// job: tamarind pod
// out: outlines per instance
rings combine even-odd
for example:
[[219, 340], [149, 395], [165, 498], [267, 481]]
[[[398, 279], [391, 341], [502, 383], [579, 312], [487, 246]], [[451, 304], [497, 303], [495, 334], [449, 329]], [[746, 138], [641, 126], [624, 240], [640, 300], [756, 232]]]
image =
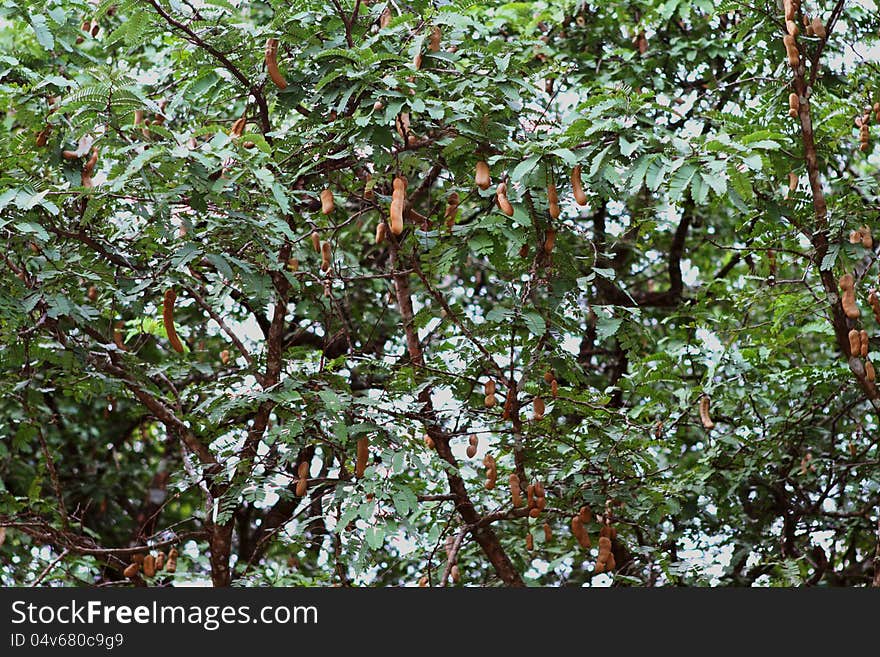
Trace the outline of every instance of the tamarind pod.
[[611, 539], [606, 536], [600, 536], [598, 544], [599, 553], [610, 553], [611, 549]]
[[450, 575], [453, 583], [459, 583], [461, 578], [459, 566], [455, 563], [450, 570]]
[[496, 384], [493, 379], [489, 379], [484, 385], [484, 392], [486, 395], [495, 394], [496, 390]]
[[385, 240], [387, 232], [387, 224], [382, 220], [380, 220], [376, 227], [375, 244], [378, 245], [382, 243]]
[[794, 0], [783, 0], [784, 13], [786, 22], [795, 18], [796, 6]]
[[145, 557], [146, 556], [142, 553], [137, 553], [131, 556], [131, 562], [139, 564], [143, 564]]
[[875, 373], [875, 368], [870, 360], [865, 360], [865, 371], [866, 379], [870, 382], [874, 382], [876, 374]]
[[522, 506], [522, 500], [520, 483], [518, 477], [514, 472], [509, 475], [509, 484], [513, 506], [518, 507]]
[[229, 133], [231, 137], [235, 138], [240, 137], [243, 133], [245, 129], [246, 125], [246, 120], [244, 116], [240, 118], [235, 120], [232, 125]]
[[699, 409], [701, 422], [704, 428], [708, 431], [714, 428], [714, 423], [711, 419], [709, 412], [710, 400], [707, 395], [703, 395], [700, 400]]
[[400, 235], [403, 231], [404, 227], [403, 218], [403, 201], [400, 199], [393, 199], [390, 208], [390, 224], [391, 232], [395, 235]]
[[786, 50], [789, 66], [793, 68], [797, 68], [799, 64], [799, 52], [797, 47], [795, 38], [793, 36], [786, 34], [783, 38], [783, 40]]
[[552, 219], [558, 219], [561, 215], [561, 209], [558, 203], [550, 203], [548, 206], [548, 213]]
[[592, 519], [592, 512], [588, 506], [582, 506], [579, 511], [578, 516], [580, 518], [581, 522], [585, 524], [590, 522]]
[[860, 148], [859, 146], [860, 151], [864, 152], [868, 151], [870, 147], [868, 141], [864, 141], [860, 143]]
[[177, 334], [174, 319], [174, 307], [176, 299], [176, 294], [173, 288], [169, 288], [165, 291], [163, 306], [163, 321], [169, 342], [170, 346], [177, 352], [182, 354], [184, 350], [182, 343]]
[[380, 16], [379, 22], [380, 28], [384, 29], [390, 24], [392, 16], [390, 6], [386, 6]]
[[788, 188], [790, 192], [794, 192], [796, 190], [798, 183], [798, 176], [795, 172], [791, 172], [787, 175], [789, 175], [789, 184]]
[[547, 192], [548, 196], [548, 203], [552, 205], [553, 204], [558, 204], [558, 200], [559, 202], [556, 186], [552, 182], [548, 184]]
[[551, 382], [550, 386], [551, 390], [551, 395], [554, 399], [558, 397], [558, 384], [556, 380], [555, 379]]
[[447, 228], [451, 230], [455, 222], [458, 213], [460, 200], [457, 192], [453, 192], [448, 196], [445, 214], [446, 224]]
[[578, 164], [573, 168], [571, 176], [571, 181], [575, 200], [578, 205], [583, 206], [587, 205], [587, 196], [584, 191], [581, 179], [581, 165]]
[[281, 90], [285, 89], [288, 85], [286, 80], [279, 70], [277, 60], [278, 40], [274, 38], [268, 38], [265, 47], [265, 62], [269, 76], [273, 83]]
[[114, 342], [118, 349], [122, 351], [127, 351], [124, 341], [122, 331], [124, 327], [124, 322], [116, 322], [114, 329], [114, 337], [113, 335]]
[[172, 548], [169, 552], [169, 558], [177, 559], [179, 553], [178, 552], [177, 548]]
[[552, 369], [548, 369], [544, 374], [543, 377], [545, 382], [549, 384], [549, 383], [555, 379], [555, 375]]
[[328, 240], [321, 244], [321, 254], [322, 258], [321, 269], [324, 272], [328, 272], [331, 267], [331, 245]]
[[544, 536], [545, 542], [549, 543], [552, 539], [552, 529], [549, 523], [545, 522], [543, 525]]
[[369, 438], [365, 436], [357, 440], [357, 452], [355, 474], [358, 479], [363, 477], [367, 464], [369, 452]]
[[229, 350], [228, 350], [223, 349], [219, 354], [221, 362], [223, 365], [227, 365], [230, 359], [230, 354]]
[[534, 547], [532, 534], [529, 531], [526, 535], [526, 537], [525, 542], [527, 551], [532, 551]]
[[429, 40], [429, 48], [430, 52], [436, 53], [440, 50], [442, 33], [439, 26], [435, 25], [432, 29], [431, 34]]
[[293, 257], [288, 259], [287, 268], [292, 273], [298, 272], [300, 264], [298, 258]]
[[81, 186], [87, 188], [93, 188], [94, 186], [92, 176], [85, 172], [81, 172]]
[[[607, 524], [603, 524], [600, 529], [600, 537], [606, 537], [611, 538], [611, 526]], [[601, 517], [599, 520], [601, 521]]]
[[861, 243], [862, 239], [862, 235], [860, 230], [852, 230], [849, 235], [849, 242], [852, 244], [857, 244]]
[[123, 574], [126, 577], [132, 579], [137, 576], [140, 569], [140, 565], [138, 563], [132, 562], [124, 569]]
[[533, 418], [535, 421], [539, 421], [544, 418], [545, 406], [543, 399], [539, 397], [535, 397], [533, 401]]
[[165, 565], [165, 553], [160, 551], [156, 556], [155, 561], [155, 569], [157, 572], [163, 570]]
[[868, 301], [872, 308], [876, 322], [880, 323], [880, 298], [874, 290], [869, 294]]
[[487, 490], [494, 490], [496, 483], [496, 476], [494, 471], [490, 471], [488, 474], [487, 479], [483, 487]]
[[546, 254], [550, 255], [554, 249], [555, 245], [556, 237], [556, 230], [552, 228], [548, 228], [546, 234], [544, 245], [543, 247]]
[[152, 555], [145, 555], [144, 561], [142, 565], [144, 576], [149, 577], [153, 577], [156, 571], [155, 566], [155, 557]]
[[477, 449], [478, 448], [474, 445], [469, 445], [466, 449], [466, 453], [468, 457], [468, 458], [472, 458], [476, 455]]
[[96, 301], [98, 297], [98, 289], [96, 285], [91, 285], [88, 289], [87, 294], [87, 298], [91, 301]]
[[603, 560], [598, 560], [598, 558], [594, 569], [594, 573], [599, 574], [603, 573], [605, 570], [605, 561]]
[[418, 583], [418, 587], [427, 587], [428, 583], [428, 578], [427, 576], [423, 576], [419, 579]]
[[498, 185], [496, 192], [496, 203], [501, 211], [508, 216], [512, 216], [515, 210], [507, 198], [506, 194], [507, 188], [507, 184], [503, 182]]
[[799, 34], [799, 30], [798, 26], [796, 22], [792, 20], [786, 20], [785, 22], [787, 33], [795, 38]]
[[527, 258], [530, 252], [529, 245], [526, 243], [521, 246], [519, 251], [518, 254], [521, 258]]
[[322, 213], [326, 215], [332, 213], [334, 206], [334, 199], [332, 191], [328, 188], [323, 190], [320, 195], [321, 203], [321, 209]]
[[87, 175], [91, 175], [97, 162], [98, 156], [98, 148], [94, 146], [90, 157], [85, 164], [83, 168], [83, 173]]
[[861, 243], [863, 247], [869, 249], [873, 248], [873, 240], [870, 228], [867, 226], [863, 226], [860, 230]]
[[[539, 513], [543, 511], [546, 507], [546, 497], [542, 496], [540, 497], [536, 497], [536, 509]], [[537, 516], [532, 517], [538, 517]]]
[[416, 54], [413, 61], [413, 65], [416, 70], [420, 70], [420, 69], [422, 65], [422, 61], [423, 57], [421, 52], [420, 51], [416, 53]]
[[311, 240], [314, 250], [319, 253], [321, 252], [321, 243], [320, 234], [315, 229], [310, 236]]
[[851, 319], [858, 319], [860, 316], [860, 311], [856, 302], [854, 290], [850, 289], [844, 291], [841, 298], [841, 305], [847, 317]]
[[495, 394], [489, 394], [484, 396], [484, 404], [486, 408], [492, 408], [497, 404], [497, 400]]
[[535, 507], [531, 509], [530, 508], [528, 516], [534, 519], [535, 519], [539, 517], [541, 513], [541, 509], [539, 507]]
[[169, 573], [176, 573], [177, 560], [176, 556], [172, 557], [170, 555], [166, 564], [165, 571]]
[[540, 481], [536, 481], [534, 485], [534, 493], [536, 498], [541, 498], [545, 497], [545, 490], [542, 483]]
[[489, 167], [485, 161], [481, 160], [477, 162], [475, 170], [475, 182], [476, 186], [483, 190], [488, 189], [491, 183]]
[[789, 96], [789, 116], [792, 118], [796, 118], [798, 114], [799, 106], [799, 99], [798, 94], [792, 92]]
[[876, 113], [880, 112], [880, 102], [875, 102], [872, 107], [872, 111], [876, 114]]
[[811, 24], [812, 31], [815, 36], [821, 39], [826, 39], [827, 35], [826, 29], [820, 18], [817, 16], [812, 19]]
[[67, 160], [73, 160], [78, 158], [79, 154], [75, 151], [67, 150], [62, 150], [62, 157]]
[[854, 288], [854, 280], [851, 274], [843, 274], [839, 279], [839, 286], [842, 291], [853, 290]]
[[137, 127], [142, 125], [144, 121], [144, 111], [141, 109], [139, 109], [134, 111], [134, 126]]
[[478, 446], [479, 440], [478, 436], [475, 434], [471, 434], [469, 437], [469, 444], [475, 447]]
[[610, 572], [616, 570], [616, 562], [613, 553], [609, 553], [606, 563], [606, 569]]
[[855, 328], [849, 331], [848, 337], [850, 349], [850, 353], [852, 356], [856, 356], [860, 354], [861, 348], [861, 343], [859, 333]]
[[308, 484], [308, 480], [303, 478], [298, 480], [295, 489], [295, 495], [298, 497], [303, 497], [307, 494]]
[[534, 484], [529, 484], [527, 487], [527, 508], [534, 508]]
[[51, 132], [51, 126], [47, 126], [37, 133], [35, 140], [35, 145], [38, 147], [43, 147], [47, 144], [49, 135]]
[[433, 450], [435, 449], [435, 443], [431, 436], [427, 434], [426, 434], [424, 438], [424, 442], [428, 449]]
[[869, 337], [867, 331], [862, 330], [859, 332], [860, 352], [861, 357], [867, 357], [869, 350], [870, 346], [869, 341]]

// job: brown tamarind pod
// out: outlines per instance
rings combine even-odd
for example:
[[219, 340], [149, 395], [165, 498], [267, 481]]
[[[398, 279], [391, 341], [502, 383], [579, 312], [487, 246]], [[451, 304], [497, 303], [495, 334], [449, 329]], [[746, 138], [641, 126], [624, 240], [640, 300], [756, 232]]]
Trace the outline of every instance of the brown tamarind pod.
[[88, 299], [93, 302], [97, 300], [98, 296], [98, 289], [96, 285], [92, 285], [88, 288], [87, 295]]
[[708, 395], [703, 395], [700, 400], [699, 407], [700, 417], [703, 427], [708, 431], [714, 428], [714, 423], [711, 418], [709, 413], [710, 405], [710, 400]]
[[525, 542], [527, 551], [532, 551], [534, 547], [532, 534], [529, 531], [526, 535], [526, 539]]
[[793, 172], [788, 173], [789, 180], [788, 187], [789, 193], [793, 193], [797, 189], [798, 181], [798, 175]]
[[588, 524], [592, 519], [592, 512], [588, 506], [582, 506], [579, 511], [578, 516], [583, 524]]
[[441, 28], [436, 24], [432, 29], [431, 34], [429, 40], [429, 48], [430, 52], [435, 53], [439, 51], [441, 46], [441, 42], [442, 34]]
[[862, 246], [868, 249], [873, 248], [873, 240], [870, 228], [868, 226], [864, 226], [859, 231], [860, 235], [860, 239]]
[[355, 474], [357, 478], [362, 478], [367, 466], [369, 451], [369, 438], [365, 436], [357, 440], [357, 452]]
[[491, 183], [489, 167], [485, 161], [481, 160], [477, 162], [475, 170], [475, 182], [476, 186], [483, 190], [488, 189]]
[[124, 322], [117, 322], [114, 327], [114, 333], [113, 337], [116, 347], [122, 351], [127, 351], [124, 341], [122, 330], [124, 327]]
[[786, 21], [794, 20], [797, 8], [796, 0], [783, 0], [784, 16]]
[[75, 151], [67, 150], [62, 150], [62, 157], [67, 160], [73, 160], [79, 158], [79, 154]]
[[598, 544], [599, 554], [611, 552], [611, 539], [606, 536], [600, 536]]
[[178, 551], [176, 548], [172, 548], [169, 552], [169, 559], [177, 559], [178, 557]]
[[509, 484], [513, 507], [518, 507], [522, 506], [522, 502], [521, 489], [519, 479], [515, 473], [511, 473], [509, 476]]
[[495, 394], [496, 390], [496, 384], [493, 379], [489, 379], [484, 385], [484, 392], [486, 395]]
[[534, 508], [534, 484], [529, 484], [527, 487], [527, 508]]
[[295, 490], [296, 496], [301, 497], [305, 496], [308, 486], [309, 463], [303, 460], [298, 467], [298, 479]]
[[163, 321], [170, 346], [177, 352], [182, 354], [185, 350], [176, 330], [174, 319], [174, 309], [176, 298], [176, 294], [173, 288], [169, 288], [165, 291], [163, 306]]
[[860, 344], [861, 344], [860, 340], [859, 331], [855, 329], [849, 331], [848, 337], [849, 339], [850, 353], [852, 356], [856, 356], [860, 355], [861, 348]]
[[452, 192], [448, 197], [445, 213], [446, 227], [451, 230], [455, 223], [459, 208], [460, 199], [457, 192]]
[[545, 490], [542, 483], [540, 481], [536, 481], [534, 485], [534, 493], [536, 498], [542, 498], [546, 496]]
[[427, 434], [424, 437], [424, 442], [428, 449], [433, 450], [435, 449], [435, 442], [431, 436]]
[[170, 555], [165, 566], [165, 571], [169, 573], [175, 573], [177, 565], [177, 556], [171, 557]]
[[616, 563], [615, 558], [613, 553], [609, 553], [606, 562], [606, 571], [613, 572], [616, 568]]
[[322, 252], [321, 251], [321, 242], [320, 235], [317, 231], [313, 231], [310, 236], [314, 250], [318, 253]]
[[47, 126], [37, 133], [35, 140], [35, 145], [38, 147], [43, 147], [47, 144], [49, 136], [51, 132], [51, 126], [47, 125]]
[[495, 394], [487, 394], [484, 398], [484, 404], [486, 408], [493, 408], [497, 404], [497, 400]]
[[790, 36], [794, 37], [798, 36], [799, 32], [798, 26], [796, 22], [792, 20], [786, 20], [785, 23], [787, 32]]
[[789, 93], [789, 115], [791, 118], [795, 118], [798, 116], [799, 104], [799, 98], [798, 94], [794, 93]]
[[871, 305], [874, 315], [876, 321], [880, 324], [880, 298], [877, 293], [878, 292], [872, 290], [868, 298], [869, 304]]
[[858, 319], [860, 315], [860, 311], [856, 303], [853, 278], [850, 274], [846, 274], [840, 277], [839, 282], [841, 290], [841, 305], [847, 317], [851, 319]]
[[827, 36], [827, 32], [825, 27], [820, 18], [817, 16], [812, 19], [811, 24], [812, 31], [815, 36], [819, 38], [824, 40]]
[[396, 198], [391, 201], [389, 220], [391, 231], [394, 235], [400, 235], [403, 231], [404, 227], [403, 216], [404, 203], [402, 199]]
[[240, 117], [234, 121], [230, 129], [229, 133], [230, 137], [235, 138], [241, 137], [246, 127], [246, 117]]
[[529, 517], [533, 518], [534, 519], [539, 517], [541, 513], [541, 509], [538, 507], [534, 507], [529, 510]]
[[548, 369], [544, 374], [543, 377], [545, 382], [549, 384], [551, 382], [555, 379], [555, 375], [552, 369]]
[[428, 578], [427, 576], [423, 576], [419, 579], [418, 583], [418, 587], [427, 587], [428, 585]]
[[555, 379], [551, 382], [550, 386], [551, 390], [551, 395], [554, 399], [558, 397], [558, 384], [556, 380]]
[[385, 240], [387, 233], [387, 224], [382, 220], [380, 220], [376, 228], [375, 241], [376, 246], [380, 244]]
[[581, 179], [581, 165], [577, 165], [572, 169], [571, 180], [574, 198], [577, 204], [581, 206], [587, 205], [587, 196], [584, 191]]
[[143, 573], [145, 577], [153, 577], [156, 571], [155, 566], [155, 557], [151, 554], [145, 556], [144, 561], [142, 565]]
[[476, 454], [478, 448], [474, 445], [469, 445], [466, 449], [466, 453], [469, 458], [473, 458]]
[[459, 583], [461, 579], [460, 570], [458, 564], [453, 564], [450, 570], [450, 576], [454, 584], [455, 583]]
[[161, 551], [157, 553], [155, 560], [155, 568], [156, 572], [162, 571], [164, 569], [166, 556], [164, 552]]
[[549, 543], [552, 539], [552, 529], [549, 523], [545, 522], [543, 525], [543, 528], [545, 543]]
[[849, 235], [849, 242], [852, 244], [860, 244], [862, 240], [862, 235], [860, 230], [852, 230]]
[[866, 330], [859, 331], [860, 355], [863, 358], [868, 356], [869, 348], [869, 336]]
[[331, 213], [334, 209], [334, 199], [332, 191], [328, 188], [323, 190], [320, 195], [321, 203], [321, 209], [322, 213], [326, 215]]
[[139, 564], [143, 564], [145, 558], [145, 554], [141, 553], [135, 553], [137, 554], [133, 554], [131, 558], [131, 562]]
[[277, 60], [278, 40], [274, 38], [270, 38], [266, 41], [264, 57], [268, 74], [273, 83], [281, 90], [285, 89], [288, 85], [287, 81], [281, 73], [278, 67]]
[[329, 241], [326, 241], [321, 244], [321, 257], [322, 255], [321, 270], [324, 272], [328, 272], [331, 267], [331, 245]]
[[140, 565], [138, 563], [132, 562], [124, 569], [123, 574], [126, 577], [131, 579], [135, 578], [138, 574], [140, 569]]
[[545, 403], [541, 397], [535, 397], [533, 401], [533, 421], [539, 421], [543, 419], [545, 410]]
[[789, 65], [792, 68], [797, 68], [799, 64], [799, 52], [797, 47], [795, 38], [787, 33], [783, 38]]
[[230, 351], [225, 349], [220, 352], [220, 357], [221, 363], [226, 366], [229, 362], [230, 358]]
[[384, 29], [390, 24], [392, 16], [390, 6], [386, 6], [380, 16], [379, 22], [380, 28]]
[[875, 368], [870, 360], [865, 360], [865, 371], [866, 379], [871, 382], [875, 382]]
[[506, 197], [507, 189], [507, 185], [505, 182], [501, 182], [497, 187], [496, 192], [496, 203], [501, 211], [508, 216], [512, 216], [514, 213], [514, 208]]
[[299, 259], [293, 257], [288, 259], [287, 268], [292, 273], [296, 273], [299, 269]]
[[556, 230], [552, 228], [547, 228], [546, 235], [544, 245], [544, 250], [549, 256], [554, 249], [556, 240]]

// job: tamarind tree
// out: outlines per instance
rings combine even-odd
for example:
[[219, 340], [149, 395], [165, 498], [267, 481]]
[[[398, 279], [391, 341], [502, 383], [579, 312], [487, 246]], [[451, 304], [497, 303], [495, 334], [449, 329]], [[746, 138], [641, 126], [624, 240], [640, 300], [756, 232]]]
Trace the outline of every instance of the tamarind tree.
[[582, 2], [282, 0], [7, 0], [0, 9], [0, 162], [0, 582], [14, 584], [156, 586], [208, 581], [217, 586], [298, 585], [880, 585], [879, 394], [872, 364], [880, 322], [876, 244], [879, 105], [876, 10], [854, 0]]

